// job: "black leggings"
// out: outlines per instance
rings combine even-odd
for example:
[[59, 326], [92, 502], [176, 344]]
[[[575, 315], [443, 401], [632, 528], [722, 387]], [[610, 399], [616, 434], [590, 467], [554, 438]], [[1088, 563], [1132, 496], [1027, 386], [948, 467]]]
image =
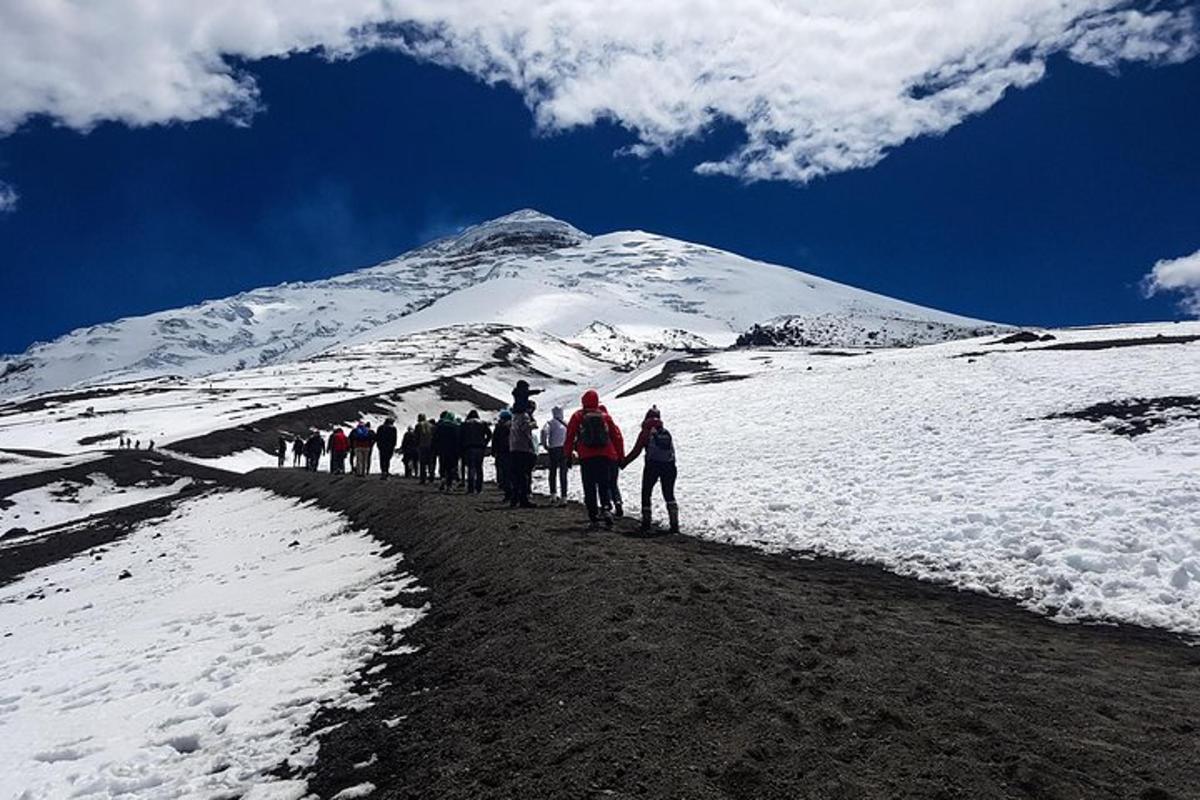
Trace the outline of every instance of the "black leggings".
[[512, 494], [511, 502], [522, 504], [530, 502], [532, 487], [532, 473], [536, 463], [536, 457], [533, 453], [522, 451], [512, 451], [510, 455]]
[[653, 462], [647, 460], [644, 464], [641, 491], [641, 504], [643, 509], [650, 509], [654, 486], [661, 480], [661, 488], [664, 501], [668, 504], [675, 504], [675, 486], [677, 475], [677, 469], [675, 464], [671, 462]]
[[483, 466], [485, 451], [484, 447], [468, 447], [465, 452], [464, 458], [466, 465], [466, 476], [467, 492], [472, 493], [482, 492], [483, 480]]
[[589, 519], [593, 521], [598, 520], [600, 507], [608, 507], [610, 503], [610, 497], [612, 460], [603, 457], [584, 458], [580, 463], [580, 470], [586, 506]]
[[568, 487], [568, 461], [562, 447], [548, 449], [549, 473], [549, 490], [552, 497], [561, 490], [562, 497], [566, 498]]

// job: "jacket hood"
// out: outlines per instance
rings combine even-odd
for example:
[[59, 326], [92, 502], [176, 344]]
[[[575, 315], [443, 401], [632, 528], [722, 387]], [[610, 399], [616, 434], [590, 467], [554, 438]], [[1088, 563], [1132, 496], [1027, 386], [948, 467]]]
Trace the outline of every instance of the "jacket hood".
[[560, 406], [555, 406], [552, 410], [552, 417], [560, 422], [564, 422], [564, 411]]
[[597, 391], [593, 389], [589, 389], [583, 394], [581, 399], [582, 407], [587, 410], [595, 410], [599, 408], [599, 396]]

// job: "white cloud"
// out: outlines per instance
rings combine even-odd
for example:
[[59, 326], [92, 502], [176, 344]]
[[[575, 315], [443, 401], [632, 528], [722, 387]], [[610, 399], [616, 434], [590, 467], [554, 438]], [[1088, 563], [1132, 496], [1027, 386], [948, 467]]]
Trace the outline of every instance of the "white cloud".
[[1008, 88], [1028, 86], [1044, 77], [1046, 58], [1055, 53], [1110, 70], [1125, 61], [1173, 63], [1197, 53], [1196, 10], [1154, 1], [1140, 11], [1124, 0], [605, 0], [207, 0], [202, 3], [143, 0], [7, 0], [0, 4], [0, 134], [41, 113], [79, 130], [109, 119], [139, 125], [222, 116], [244, 122], [259, 106], [254, 78], [231, 63], [312, 50], [337, 58], [384, 46], [517, 88], [546, 132], [613, 119], [637, 135], [636, 155], [666, 152], [724, 119], [744, 125], [748, 141], [718, 161], [697, 165], [705, 173], [797, 181], [874, 164], [890, 149], [918, 136], [941, 133], [996, 103]]
[[0, 181], [0, 214], [15, 211], [19, 200], [19, 196], [16, 190], [9, 184]]
[[1195, 316], [1200, 316], [1200, 250], [1190, 255], [1172, 259], [1159, 260], [1143, 280], [1143, 289], [1147, 297], [1166, 292], [1181, 292], [1184, 296], [1180, 306], [1187, 312]]

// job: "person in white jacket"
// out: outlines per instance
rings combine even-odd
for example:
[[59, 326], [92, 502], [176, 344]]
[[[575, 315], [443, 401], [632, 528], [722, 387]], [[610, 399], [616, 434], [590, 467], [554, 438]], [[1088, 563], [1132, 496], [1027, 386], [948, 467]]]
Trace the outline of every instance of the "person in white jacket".
[[564, 413], [562, 407], [553, 407], [552, 417], [541, 430], [541, 445], [547, 451], [549, 464], [549, 487], [551, 496], [558, 505], [565, 505], [567, 493], [567, 478], [569, 466], [569, 459], [564, 450], [567, 428], [563, 418]]

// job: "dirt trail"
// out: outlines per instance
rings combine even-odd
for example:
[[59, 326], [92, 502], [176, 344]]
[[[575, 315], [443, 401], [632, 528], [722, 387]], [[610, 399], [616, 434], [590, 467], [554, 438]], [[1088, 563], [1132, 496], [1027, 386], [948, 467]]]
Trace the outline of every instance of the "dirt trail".
[[580, 532], [580, 509], [508, 511], [488, 492], [480, 499], [441, 495], [400, 481], [359, 480], [287, 470], [261, 470], [248, 477], [259, 484], [341, 510], [405, 553], [405, 565], [427, 590], [417, 601], [431, 604], [427, 617], [404, 635], [418, 653], [385, 658], [371, 681], [388, 681], [377, 704], [366, 712], [325, 715], [315, 727], [345, 722], [322, 738], [321, 757], [310, 787], [324, 797], [368, 780], [380, 788], [373, 797], [420, 798], [1051, 798], [1196, 798], [1200, 777], [1200, 651], [1152, 631], [1056, 625], [1006, 603], [919, 582], [838, 560], [798, 561], [683, 537], [640, 538]]

